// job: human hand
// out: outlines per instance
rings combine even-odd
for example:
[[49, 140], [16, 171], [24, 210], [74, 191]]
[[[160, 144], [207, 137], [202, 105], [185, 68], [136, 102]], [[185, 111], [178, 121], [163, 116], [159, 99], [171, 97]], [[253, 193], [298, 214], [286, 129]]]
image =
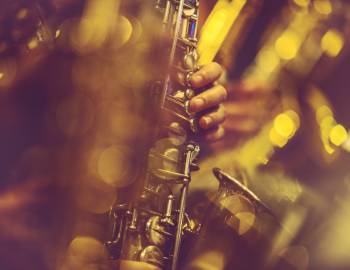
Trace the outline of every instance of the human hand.
[[223, 125], [230, 138], [236, 142], [243, 138], [247, 138], [257, 133], [270, 118], [275, 114], [278, 107], [278, 97], [275, 95], [276, 91], [269, 86], [261, 84], [254, 84], [241, 81], [239, 82], [231, 83], [227, 85], [229, 96], [225, 103], [226, 115], [226, 120]]
[[191, 99], [189, 108], [191, 112], [200, 113], [204, 113], [199, 120], [199, 125], [205, 132], [204, 136], [209, 141], [215, 141], [221, 139], [224, 135], [224, 129], [222, 124], [225, 119], [225, 112], [222, 103], [227, 99], [227, 91], [224, 86], [218, 84], [214, 84], [219, 78], [223, 71], [222, 67], [213, 61], [212, 63], [205, 65], [198, 71], [192, 75], [190, 82], [194, 89], [206, 88], [207, 89]]

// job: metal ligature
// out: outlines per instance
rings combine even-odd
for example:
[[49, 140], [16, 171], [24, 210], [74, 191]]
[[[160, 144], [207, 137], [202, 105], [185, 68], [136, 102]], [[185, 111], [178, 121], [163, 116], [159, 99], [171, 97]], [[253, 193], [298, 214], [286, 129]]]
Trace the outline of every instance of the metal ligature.
[[191, 87], [190, 80], [191, 75], [198, 69], [197, 64], [198, 58], [196, 50], [197, 44], [198, 8], [200, 0], [156, 0], [155, 4], [157, 12], [161, 13], [164, 32], [171, 37], [169, 71], [161, 82], [154, 83], [151, 90], [156, 93], [157, 100], [156, 109], [160, 117], [157, 122], [155, 135], [148, 153], [146, 169], [137, 186], [139, 187], [136, 198], [125, 203], [115, 203], [110, 212], [113, 225], [112, 240], [106, 243], [112, 257], [116, 259], [137, 261], [149, 263], [163, 269], [177, 269], [182, 238], [188, 233], [195, 233], [197, 229], [193, 222], [186, 212], [186, 199], [191, 179], [191, 172], [199, 168], [194, 162], [199, 153], [200, 148], [196, 141], [198, 130], [198, 115], [191, 113], [188, 109], [189, 101], [194, 95], [194, 91]]

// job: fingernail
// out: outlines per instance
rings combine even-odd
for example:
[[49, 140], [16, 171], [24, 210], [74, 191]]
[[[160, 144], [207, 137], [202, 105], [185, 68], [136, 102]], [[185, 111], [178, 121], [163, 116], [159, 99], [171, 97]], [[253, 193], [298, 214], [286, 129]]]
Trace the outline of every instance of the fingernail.
[[190, 106], [191, 104], [190, 108], [191, 107], [190, 109], [193, 111], [197, 111], [201, 109], [200, 108], [204, 105], [204, 101], [203, 98], [196, 98], [192, 100]]
[[201, 119], [201, 123], [200, 123], [203, 128], [204, 128], [208, 127], [211, 123], [212, 121], [210, 117], [202, 117]]
[[201, 82], [203, 78], [201, 75], [197, 74], [193, 75], [191, 79], [192, 83], [193, 83], [197, 84]]

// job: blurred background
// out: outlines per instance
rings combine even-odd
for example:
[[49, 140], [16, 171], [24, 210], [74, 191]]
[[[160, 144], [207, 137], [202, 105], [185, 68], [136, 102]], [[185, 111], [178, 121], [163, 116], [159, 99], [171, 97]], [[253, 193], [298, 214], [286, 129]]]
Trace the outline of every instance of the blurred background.
[[[89, 235], [103, 242], [108, 236], [107, 213], [115, 198], [116, 190], [125, 189], [132, 181], [141, 155], [144, 135], [152, 130], [143, 117], [149, 109], [146, 83], [157, 76], [164, 65], [161, 33], [155, 30], [159, 19], [151, 10], [153, 1], [90, 0], [0, 0], [0, 268], [5, 270], [20, 269], [60, 269], [68, 248], [77, 235]], [[348, 104], [350, 81], [350, 3], [345, 0], [290, 0], [238, 1], [236, 9], [213, 8], [218, 1], [201, 0], [203, 28], [201, 34], [202, 47], [210, 53], [210, 44], [219, 38], [227, 17], [234, 16], [234, 21], [216, 59], [226, 70], [224, 80], [230, 92], [226, 107], [227, 115], [225, 139], [207, 147], [198, 177], [209, 181], [194, 181], [193, 189], [205, 191], [215, 189], [217, 184], [209, 176], [213, 167], [219, 167], [234, 175], [260, 196], [276, 215], [289, 234], [276, 233], [268, 236], [272, 243], [263, 269], [350, 269], [350, 168], [350, 108]], [[276, 253], [284, 260], [283, 267], [275, 261]], [[204, 23], [212, 9], [211, 22]], [[98, 250], [85, 253], [95, 257]]]

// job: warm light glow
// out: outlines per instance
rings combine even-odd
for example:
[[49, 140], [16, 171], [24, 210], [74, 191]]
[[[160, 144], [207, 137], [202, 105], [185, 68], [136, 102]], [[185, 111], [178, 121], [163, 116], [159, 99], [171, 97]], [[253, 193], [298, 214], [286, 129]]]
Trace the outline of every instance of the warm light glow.
[[293, 122], [297, 130], [300, 126], [300, 118], [298, 114], [298, 113], [293, 110], [288, 110], [284, 112], [286, 113], [285, 114], [291, 119], [292, 119]]
[[258, 54], [257, 59], [257, 63], [260, 69], [261, 68], [264, 72], [268, 73], [272, 72], [278, 66], [280, 59], [276, 53], [273, 49], [264, 49]]
[[332, 5], [330, 1], [328, 0], [315, 0], [314, 3], [313, 3], [316, 10], [318, 12], [323, 15], [329, 15], [332, 11]]
[[322, 49], [326, 55], [330, 56], [331, 57], [336, 57], [341, 51], [344, 45], [344, 38], [342, 34], [336, 30], [335, 29], [331, 29], [322, 37], [321, 44]]
[[32, 50], [38, 47], [39, 43], [37, 39], [35, 38], [34, 38], [30, 40], [27, 45], [28, 49]]
[[17, 69], [17, 64], [15, 60], [13, 59], [0, 59], [0, 88], [5, 87], [2, 89], [8, 89], [7, 87], [11, 85], [14, 81], [16, 79]]
[[20, 9], [16, 15], [16, 17], [18, 20], [22, 20], [25, 19], [28, 15], [28, 10], [24, 8]]
[[107, 38], [111, 36], [117, 25], [117, 12], [116, 12], [119, 1], [115, 0], [105, 0], [103, 1], [89, 0], [85, 8], [83, 16], [76, 29], [76, 31], [72, 31], [71, 40], [73, 47], [80, 52], [88, 52], [100, 48], [107, 39]]
[[333, 113], [331, 109], [327, 106], [325, 105], [323, 105], [318, 108], [317, 107], [316, 114], [316, 118], [319, 125], [321, 125], [322, 121], [327, 117], [332, 117], [333, 119]]
[[55, 38], [58, 38], [61, 34], [61, 30], [59, 29], [57, 30], [56, 30], [55, 34]]
[[296, 130], [296, 125], [291, 117], [286, 113], [280, 113], [274, 120], [274, 130], [281, 136], [287, 139], [290, 139], [294, 134]]
[[118, 19], [118, 26], [121, 32], [120, 41], [120, 42], [122, 45], [128, 42], [130, 39], [132, 35], [133, 29], [133, 27], [129, 19], [124, 16], [120, 16]]
[[334, 118], [332, 117], [334, 116], [326, 116], [321, 120], [320, 125], [320, 130], [321, 140], [323, 144], [324, 148], [327, 153], [331, 155], [332, 154], [336, 151], [335, 150], [331, 145], [329, 139], [331, 129], [335, 126], [336, 123]]
[[282, 258], [290, 265], [292, 269], [307, 270], [309, 265], [310, 257], [309, 259], [309, 254], [307, 250], [304, 246], [291, 246], [282, 250], [279, 255]]
[[285, 146], [287, 144], [288, 140], [289, 139], [285, 137], [280, 134], [276, 131], [274, 127], [270, 129], [269, 136], [270, 141], [273, 145], [281, 148]]
[[235, 195], [226, 197], [220, 201], [220, 206], [228, 210], [232, 215], [232, 216], [226, 218], [225, 223], [239, 235], [243, 235], [249, 231], [253, 226], [256, 218], [255, 211], [254, 207], [251, 202], [244, 197], [239, 195]]
[[226, 37], [229, 31], [236, 20], [241, 10], [247, 2], [246, 0], [237, 0], [233, 1], [223, 0], [219, 0], [216, 4], [204, 25], [201, 32], [200, 38], [198, 44], [198, 52], [200, 56], [198, 63], [199, 65], [203, 65], [208, 63], [212, 61], [215, 57]]
[[294, 32], [289, 30], [285, 32], [276, 40], [275, 47], [277, 53], [280, 57], [281, 58], [285, 60], [289, 60], [293, 59], [296, 55], [299, 49], [301, 42], [300, 37]]
[[330, 130], [330, 129], [335, 123], [335, 119], [331, 116], [327, 116], [325, 117], [324, 117], [320, 123], [320, 127], [325, 130], [326, 129]]
[[338, 124], [334, 126], [330, 131], [329, 137], [331, 142], [335, 145], [338, 146], [342, 145], [347, 139], [348, 138], [348, 134], [346, 130], [342, 125]]
[[99, 175], [104, 182], [112, 186], [117, 187], [122, 187], [131, 184], [132, 178], [126, 174], [129, 172], [130, 151], [126, 148], [118, 146], [111, 146], [102, 151], [98, 158], [97, 166], [97, 170]]
[[307, 7], [309, 3], [309, 0], [294, 0], [295, 4], [296, 4], [302, 7]]

